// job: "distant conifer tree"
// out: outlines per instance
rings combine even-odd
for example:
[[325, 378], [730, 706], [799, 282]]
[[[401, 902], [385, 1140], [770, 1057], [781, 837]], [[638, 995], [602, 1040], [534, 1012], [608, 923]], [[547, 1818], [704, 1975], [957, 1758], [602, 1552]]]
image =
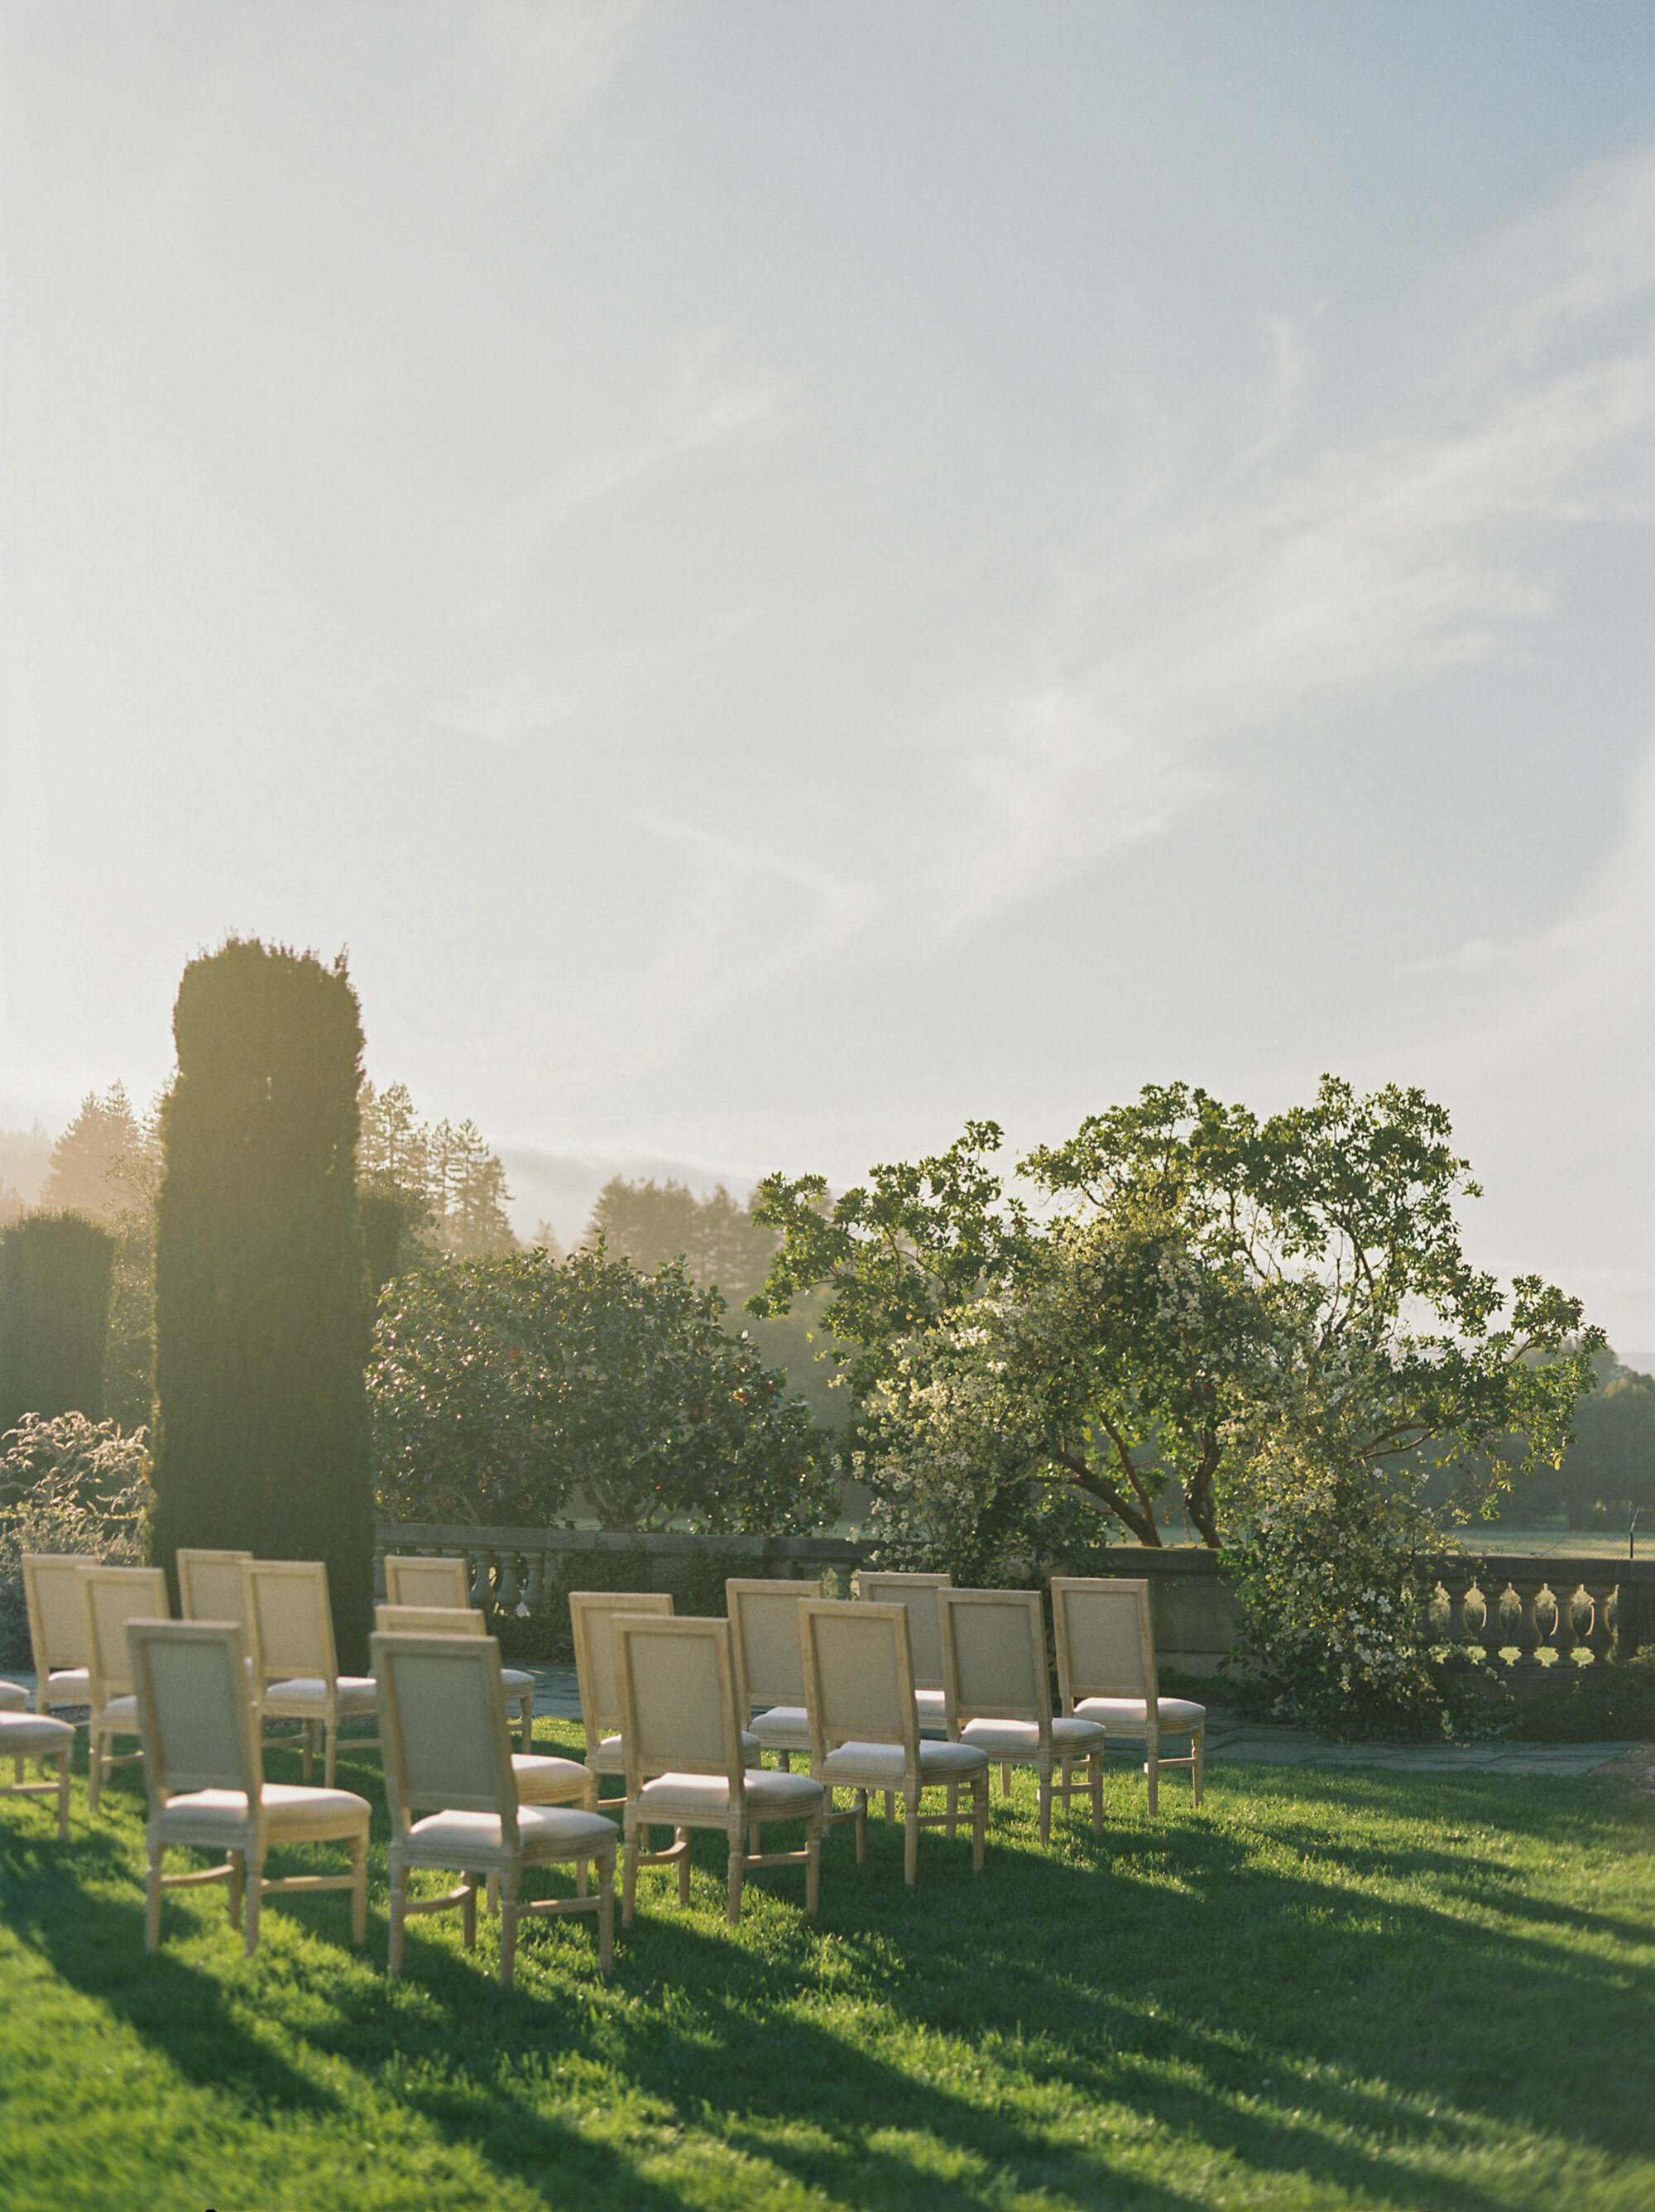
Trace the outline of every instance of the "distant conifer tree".
[[94, 1423], [104, 1419], [105, 1369], [114, 1240], [105, 1230], [74, 1212], [43, 1212], [26, 1215], [0, 1233], [0, 1434], [13, 1428], [27, 1413], [50, 1419], [65, 1413], [81, 1413]]
[[156, 1398], [155, 1557], [171, 1571], [179, 1545], [249, 1549], [263, 1557], [324, 1559], [328, 1569], [341, 1666], [363, 1667], [372, 1607], [373, 1484], [364, 1376], [371, 1317], [356, 1183], [362, 1041], [359, 1007], [340, 959], [330, 971], [311, 956], [234, 939], [185, 969], [174, 1014], [178, 1076], [162, 1107], [163, 1168], [156, 1209]]

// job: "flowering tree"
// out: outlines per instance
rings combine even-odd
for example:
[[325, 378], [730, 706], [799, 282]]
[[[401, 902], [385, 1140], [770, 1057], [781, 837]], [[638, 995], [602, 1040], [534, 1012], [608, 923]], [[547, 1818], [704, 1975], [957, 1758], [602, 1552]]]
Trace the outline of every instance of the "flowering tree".
[[750, 1338], [726, 1333], [719, 1293], [698, 1289], [675, 1261], [644, 1276], [599, 1247], [558, 1264], [543, 1249], [427, 1267], [395, 1281], [382, 1304], [370, 1376], [382, 1510], [405, 1518], [544, 1526], [565, 1510], [578, 1488], [610, 1529], [650, 1528], [680, 1516], [709, 1531], [805, 1528], [831, 1516], [831, 1491], [808, 1408], [786, 1395], [784, 1377], [764, 1368]]

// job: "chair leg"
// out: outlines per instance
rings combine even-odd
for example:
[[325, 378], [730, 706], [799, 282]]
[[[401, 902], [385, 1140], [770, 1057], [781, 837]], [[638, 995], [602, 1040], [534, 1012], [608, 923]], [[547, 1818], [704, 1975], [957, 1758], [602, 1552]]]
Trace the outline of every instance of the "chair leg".
[[909, 1886], [916, 1885], [917, 1878], [917, 1850], [919, 1833], [919, 1794], [916, 1789], [910, 1792], [904, 1791], [904, 1880]]
[[[728, 1831], [728, 1848], [727, 1918], [729, 1925], [734, 1927], [739, 1923], [745, 1875], [745, 1859], [741, 1820], [738, 1817], [730, 1822]], [[755, 1821], [751, 1826], [751, 1834], [757, 1851], [758, 1825]]]
[[307, 1720], [302, 1723], [301, 1741], [301, 1780], [307, 1785], [311, 1781], [314, 1744], [313, 1724]]
[[598, 1861], [599, 1900], [599, 1960], [600, 1973], [607, 1977], [612, 1966], [614, 1911], [614, 1854], [612, 1849]]
[[146, 1951], [152, 1953], [158, 1950], [160, 1942], [164, 1848], [157, 1844], [150, 1851], [147, 1881], [144, 1939]]
[[335, 1785], [336, 1764], [339, 1723], [337, 1717], [326, 1723], [325, 1729], [326, 1747], [324, 1766], [324, 1786], [331, 1790]]
[[244, 1855], [236, 1851], [228, 1851], [226, 1856], [228, 1869], [227, 1905], [229, 1925], [233, 1929], [240, 1930], [242, 1924], [246, 1880]]
[[859, 1789], [855, 1794], [855, 1828], [856, 1856], [858, 1863], [865, 1863], [867, 1857], [867, 1793]]
[[359, 1947], [365, 1942], [367, 1929], [367, 1867], [368, 1839], [364, 1835], [351, 1839], [350, 1855], [353, 1880], [351, 1897], [351, 1938], [353, 1946]]
[[777, 1753], [778, 1767], [779, 1771], [784, 1772], [791, 1772], [791, 1751], [783, 1747]]
[[[72, 1764], [71, 1752], [66, 1749], [59, 1755], [58, 1771], [58, 1815], [59, 1840], [67, 1841], [69, 1837], [70, 1795]], [[18, 1762], [20, 1780], [23, 1764], [20, 1759]]]
[[246, 1881], [244, 1955], [250, 1960], [253, 1956], [258, 1945], [264, 1884], [263, 1859], [250, 1852], [245, 1855]]
[[501, 1981], [502, 1987], [509, 1988], [514, 1982], [515, 1950], [519, 1916], [518, 1890], [520, 1880], [520, 1868], [507, 1869], [501, 1879]]
[[477, 1920], [477, 1883], [475, 1876], [468, 1870], [462, 1870], [461, 1878], [464, 1892], [461, 1901], [462, 1937], [464, 1949], [468, 1953], [475, 1950]]
[[1070, 1806], [1072, 1784], [1072, 1759], [1066, 1756], [1061, 1761], [1060, 1796], [1063, 1811], [1067, 1814]]
[[499, 1893], [498, 1877], [496, 1872], [490, 1871], [486, 1877], [484, 1896], [485, 1902], [484, 1906], [486, 1917], [497, 1917], [499, 1908]]
[[1202, 1802], [1204, 1772], [1203, 1740], [1204, 1736], [1204, 1725], [1198, 1725], [1192, 1734], [1192, 1778], [1195, 1806], [1199, 1808]]
[[1001, 1766], [1001, 1793], [1003, 1800], [1009, 1798], [1012, 1793], [1012, 1762], [1008, 1760], [1002, 1760]]
[[687, 1907], [690, 1902], [691, 1887], [691, 1860], [689, 1848], [689, 1830], [678, 1826], [674, 1831], [674, 1846], [681, 1845], [685, 1847], [678, 1861], [678, 1901], [681, 1907]]
[[399, 1869], [392, 1873], [389, 1907], [387, 1972], [392, 1978], [399, 1978], [402, 1972], [406, 1905], [407, 1875], [405, 1869]]
[[823, 1820], [819, 1811], [808, 1826], [806, 1839], [806, 1917], [816, 1917], [819, 1904], [820, 1861], [823, 1836]]
[[981, 1873], [983, 1864], [989, 1807], [989, 1779], [986, 1771], [973, 1784], [974, 1806], [973, 1844], [973, 1872]]
[[588, 1893], [588, 1861], [583, 1857], [576, 1861], [575, 1878], [577, 1898], [585, 1898]]
[[1152, 1737], [1147, 1746], [1147, 1755], [1145, 1765], [1147, 1779], [1147, 1809], [1149, 1819], [1156, 1818], [1158, 1810], [1159, 1771], [1158, 1740]]
[[520, 1703], [521, 1726], [521, 1752], [524, 1756], [531, 1755], [532, 1744], [532, 1725], [533, 1694], [532, 1691], [522, 1698]]
[[948, 1841], [953, 1840], [957, 1826], [958, 1805], [958, 1790], [957, 1784], [950, 1783], [946, 1787], [946, 1833]]
[[1038, 1816], [1039, 1842], [1043, 1848], [1050, 1844], [1050, 1836], [1053, 1788], [1050, 1771], [1042, 1771], [1039, 1776]]
[[1088, 1762], [1089, 1773], [1088, 1778], [1093, 1833], [1101, 1833], [1103, 1827], [1103, 1763], [1101, 1753], [1093, 1753]]
[[89, 1817], [95, 1817], [98, 1811], [103, 1778], [103, 1738], [94, 1727], [89, 1732], [88, 1779], [88, 1809]]
[[640, 1845], [636, 1827], [629, 1821], [624, 1837], [624, 1856], [622, 1924], [629, 1929], [634, 1923], [637, 1869]]
[[885, 1818], [887, 1824], [893, 1822], [895, 1818], [896, 1794], [894, 1790], [887, 1790], [884, 1793], [885, 1812]]

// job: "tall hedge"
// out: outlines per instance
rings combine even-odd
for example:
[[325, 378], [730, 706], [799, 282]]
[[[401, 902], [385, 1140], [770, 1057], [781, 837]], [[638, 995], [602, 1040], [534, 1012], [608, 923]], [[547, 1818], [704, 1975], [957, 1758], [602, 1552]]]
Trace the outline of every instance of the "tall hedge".
[[104, 1419], [106, 1362], [114, 1240], [105, 1230], [77, 1212], [65, 1211], [30, 1213], [0, 1232], [0, 1433], [11, 1429], [29, 1412], [49, 1419], [67, 1413], [79, 1413], [95, 1424]]
[[265, 1558], [322, 1559], [328, 1567], [340, 1662], [347, 1670], [364, 1667], [372, 1607], [373, 1485], [364, 1374], [372, 1321], [356, 1188], [362, 1036], [358, 1004], [344, 968], [254, 941], [234, 940], [186, 968], [173, 1016], [179, 1072], [162, 1109], [163, 1165], [156, 1206], [155, 1558], [173, 1574], [178, 1546], [246, 1548]]

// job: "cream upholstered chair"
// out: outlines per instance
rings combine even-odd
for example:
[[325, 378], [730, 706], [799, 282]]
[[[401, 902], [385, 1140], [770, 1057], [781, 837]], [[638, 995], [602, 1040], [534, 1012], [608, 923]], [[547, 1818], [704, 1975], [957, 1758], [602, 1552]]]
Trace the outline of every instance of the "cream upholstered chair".
[[[613, 1668], [613, 1648], [608, 1628], [609, 1617], [618, 1612], [671, 1616], [674, 1603], [669, 1593], [570, 1592], [569, 1601], [582, 1721], [587, 1745], [587, 1765], [595, 1777], [624, 1775], [618, 1688]], [[742, 1754], [746, 1764], [758, 1765], [761, 1748], [758, 1737], [742, 1730]]]
[[113, 1747], [117, 1737], [138, 1738], [139, 1728], [125, 1631], [131, 1619], [167, 1619], [169, 1608], [165, 1574], [158, 1566], [82, 1566], [79, 1578], [82, 1619], [82, 1646], [87, 1660], [89, 1691], [88, 1811], [97, 1814], [103, 1784], [116, 1764], [132, 1763], [142, 1757], [141, 1750], [117, 1756]]
[[[321, 1562], [279, 1562], [253, 1559], [242, 1565], [253, 1660], [253, 1696], [264, 1718], [296, 1718], [302, 1723], [302, 1774], [307, 1783], [318, 1734], [325, 1740], [324, 1784], [333, 1785], [339, 1727], [347, 1719], [372, 1716], [377, 1709], [374, 1678], [343, 1675], [338, 1673], [326, 1565]], [[362, 1739], [361, 1748], [374, 1748], [378, 1738]]]
[[[501, 1979], [512, 1983], [520, 1916], [590, 1911], [598, 1917], [600, 1970], [608, 1972], [612, 1955], [613, 1878], [618, 1833], [613, 1822], [587, 1809], [521, 1803], [514, 1775], [496, 1639], [467, 1636], [413, 1637], [375, 1632], [370, 1643], [379, 1686], [386, 1793], [391, 1812], [389, 1972], [401, 1973], [405, 1917], [460, 1905], [465, 1949], [475, 1947], [478, 1875], [497, 1879], [501, 1898]], [[524, 1902], [519, 1894], [527, 1866], [573, 1860], [579, 1877], [595, 1861], [599, 1876], [598, 1895], [587, 1897], [583, 1877], [575, 1897]], [[438, 1898], [408, 1899], [408, 1875], [419, 1868], [459, 1873], [459, 1884]]]
[[[159, 1948], [163, 1889], [227, 1879], [231, 1925], [240, 1925], [245, 1891], [245, 1952], [250, 1958], [258, 1945], [262, 1899], [276, 1893], [350, 1890], [352, 1942], [361, 1945], [366, 1935], [366, 1876], [370, 1808], [366, 1800], [346, 1790], [264, 1782], [259, 1725], [249, 1689], [244, 1633], [233, 1623], [133, 1620], [126, 1628], [150, 1802], [146, 1833], [149, 1869], [144, 1942], [150, 1952]], [[271, 1848], [343, 1840], [350, 1846], [350, 1874], [266, 1879], [263, 1870]], [[223, 1864], [171, 1876], [164, 1872], [165, 1853], [174, 1846], [225, 1853]]]
[[1053, 1717], [1042, 1601], [1038, 1591], [949, 1589], [938, 1592], [950, 1738], [973, 1744], [1001, 1765], [1002, 1794], [1009, 1795], [1010, 1767], [1016, 1763], [1034, 1766], [1039, 1782], [1039, 1838], [1043, 1845], [1050, 1841], [1054, 1768], [1058, 1757], [1087, 1761], [1093, 1832], [1102, 1827], [1102, 1757], [1105, 1745], [1105, 1729], [1090, 1721]]
[[[778, 1753], [782, 1771], [789, 1769], [792, 1753], [810, 1753], [810, 1730], [806, 1701], [797, 1609], [800, 1599], [822, 1599], [821, 1581], [786, 1581], [731, 1578], [725, 1584], [741, 1723], [764, 1748]], [[765, 1708], [749, 1718], [755, 1705]]]
[[79, 1584], [80, 1570], [100, 1562], [85, 1555], [24, 1554], [21, 1559], [36, 1685], [36, 1711], [46, 1715], [55, 1709], [85, 1707], [90, 1695], [84, 1652]]
[[[579, 1802], [588, 1807], [596, 1806], [596, 1779], [583, 1763], [549, 1754], [537, 1755], [526, 1750], [512, 1755], [520, 1801], [526, 1803]], [[382, 1603], [375, 1607], [375, 1627], [380, 1633], [431, 1635], [453, 1634], [480, 1638], [487, 1633], [484, 1615], [474, 1608]], [[516, 1679], [530, 1681], [527, 1718], [532, 1724], [532, 1679], [502, 1667], [503, 1692], [509, 1704]]]
[[240, 1569], [255, 1557], [252, 1552], [179, 1547], [175, 1554], [182, 1619], [237, 1622], [246, 1631], [247, 1625], [245, 1580]]
[[[830, 1790], [846, 1785], [856, 1792], [858, 1860], [867, 1853], [866, 1794], [872, 1788], [902, 1796], [904, 1806], [904, 1873], [909, 1884], [916, 1881], [919, 1826], [954, 1821], [953, 1793], [963, 1784], [973, 1791], [973, 1869], [982, 1869], [988, 1809], [987, 1754], [967, 1743], [921, 1738], [913, 1686], [908, 1607], [804, 1601], [798, 1607], [810, 1725], [812, 1777]], [[946, 1814], [921, 1814], [921, 1791], [940, 1784], [950, 1790]]]
[[[67, 1840], [69, 1831], [69, 1797], [76, 1730], [68, 1723], [50, 1717], [8, 1707], [0, 1711], [0, 1759], [9, 1758], [14, 1763], [14, 1781], [0, 1786], [0, 1796], [57, 1795], [58, 1802], [58, 1832], [60, 1840]], [[55, 1759], [58, 1767], [55, 1778], [25, 1781], [25, 1765], [31, 1758], [38, 1763], [43, 1778], [46, 1760]]]
[[[724, 1830], [727, 1838], [727, 1918], [732, 1926], [739, 1922], [745, 1875], [758, 1868], [804, 1866], [807, 1910], [812, 1917], [818, 1909], [824, 1789], [812, 1778], [745, 1766], [731, 1626], [727, 1620], [613, 1613], [611, 1617], [613, 1662], [621, 1701], [626, 1785], [623, 1923], [632, 1924], [637, 1870], [652, 1823], [673, 1826], [673, 1850], [650, 1861], [677, 1858], [680, 1903], [689, 1902], [689, 1830], [698, 1827]], [[804, 1820], [807, 1836], [804, 1850], [767, 1853], [749, 1846], [764, 1824]]]
[[[1159, 1771], [1165, 1765], [1191, 1769], [1195, 1804], [1202, 1799], [1204, 1707], [1195, 1702], [1159, 1695], [1149, 1581], [1143, 1578], [1053, 1577], [1051, 1586], [1060, 1686], [1064, 1715], [1099, 1723], [1113, 1738], [1141, 1739], [1145, 1744], [1148, 1814], [1157, 1814]], [[1167, 1735], [1190, 1738], [1190, 1757], [1167, 1759], [1160, 1752], [1160, 1740]], [[1070, 1778], [1065, 1758], [1062, 1786], [1065, 1808], [1068, 1802]]]
[[[889, 1572], [860, 1569], [856, 1577], [859, 1597], [865, 1601], [881, 1604], [903, 1603], [910, 1607], [910, 1632], [916, 1703], [922, 1730], [946, 1735], [946, 1723], [940, 1624], [934, 1593], [952, 1584], [948, 1573]], [[894, 1818], [893, 1794], [886, 1792], [885, 1817]]]
[[29, 1702], [28, 1692], [23, 1686], [0, 1679], [0, 1711], [27, 1711]]
[[471, 1607], [473, 1601], [465, 1558], [451, 1555], [426, 1556], [386, 1553], [383, 1562], [387, 1601], [394, 1605], [433, 1607]]

